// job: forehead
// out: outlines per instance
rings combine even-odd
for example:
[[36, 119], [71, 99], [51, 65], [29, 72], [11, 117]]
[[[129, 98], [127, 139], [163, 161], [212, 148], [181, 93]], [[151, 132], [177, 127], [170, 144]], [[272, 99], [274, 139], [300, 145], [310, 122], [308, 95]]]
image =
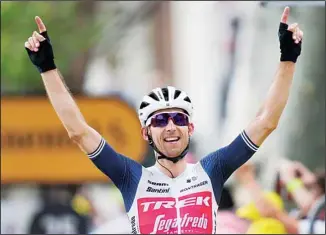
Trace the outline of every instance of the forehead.
[[176, 112], [180, 112], [185, 113], [182, 109], [178, 108], [169, 108], [165, 109], [162, 109], [155, 112], [152, 114], [155, 115], [161, 113], [165, 113]]

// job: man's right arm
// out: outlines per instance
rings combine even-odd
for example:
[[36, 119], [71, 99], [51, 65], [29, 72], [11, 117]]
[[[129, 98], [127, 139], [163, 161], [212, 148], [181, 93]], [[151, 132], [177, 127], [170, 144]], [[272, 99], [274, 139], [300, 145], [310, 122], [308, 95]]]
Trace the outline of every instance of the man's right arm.
[[44, 85], [49, 99], [52, 105], [60, 120], [66, 129], [69, 136], [80, 148], [83, 151], [87, 154], [93, 153], [97, 149], [100, 144], [102, 137], [99, 133], [88, 125], [85, 120], [77, 105], [64, 83], [62, 77], [57, 69], [54, 69], [41, 74]]
[[82, 151], [86, 153], [99, 170], [106, 174], [120, 190], [124, 197], [127, 211], [130, 208], [141, 176], [142, 166], [138, 163], [116, 152], [104, 139], [98, 132], [88, 125], [74, 100], [64, 83], [59, 71], [56, 69], [41, 74], [47, 94], [52, 105], [59, 118], [67, 131], [70, 138], [79, 146]]
[[94, 164], [114, 182], [118, 188], [124, 187], [125, 177], [127, 175], [126, 171], [133, 170], [128, 168], [140, 168], [137, 163], [116, 152], [112, 147], [108, 145], [101, 135], [98, 132], [88, 125], [69, 91], [66, 87], [60, 72], [56, 69], [41, 73], [41, 74], [44, 85], [49, 99], [54, 109], [67, 132], [71, 140], [75, 142], [84, 153], [87, 154]]
[[99, 133], [87, 124], [81, 112], [65, 84], [61, 75], [54, 63], [54, 57], [51, 43], [44, 24], [40, 18], [36, 16], [35, 20], [38, 26], [40, 34], [35, 31], [32, 36], [25, 43], [26, 50], [31, 60], [40, 72], [48, 97], [54, 109], [67, 132], [70, 138], [79, 146], [82, 151], [86, 153], [97, 167], [111, 179], [124, 195], [125, 200], [132, 199], [134, 189], [131, 187], [137, 187], [141, 174], [142, 166], [134, 161], [118, 153], [112, 148], [106, 142]]
[[56, 67], [54, 60], [54, 55], [52, 45], [45, 26], [40, 17], [36, 16], [35, 21], [38, 27], [39, 33], [34, 31], [32, 35], [25, 43], [25, 47], [29, 57], [33, 64], [40, 72], [47, 94], [52, 105], [60, 120], [64, 126], [68, 133], [70, 138], [79, 145], [80, 148], [86, 153], [91, 153], [98, 147], [101, 141], [101, 135], [88, 126], [74, 100], [66, 86], [60, 73]]

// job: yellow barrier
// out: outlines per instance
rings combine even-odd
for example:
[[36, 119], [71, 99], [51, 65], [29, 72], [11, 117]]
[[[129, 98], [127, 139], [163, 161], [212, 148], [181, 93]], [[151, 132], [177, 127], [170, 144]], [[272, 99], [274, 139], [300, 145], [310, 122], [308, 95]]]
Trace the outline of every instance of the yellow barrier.
[[[107, 177], [98, 170], [87, 157], [68, 137], [67, 133], [47, 98], [45, 97], [2, 97], [1, 102], [1, 183], [27, 182], [27, 181], [51, 183], [64, 182], [106, 181]], [[97, 99], [85, 97], [76, 97], [75, 99], [88, 124], [101, 133], [111, 146], [117, 151], [139, 162], [142, 162], [146, 149], [146, 143], [142, 138], [140, 132], [140, 124], [135, 110], [123, 101], [117, 98]]]

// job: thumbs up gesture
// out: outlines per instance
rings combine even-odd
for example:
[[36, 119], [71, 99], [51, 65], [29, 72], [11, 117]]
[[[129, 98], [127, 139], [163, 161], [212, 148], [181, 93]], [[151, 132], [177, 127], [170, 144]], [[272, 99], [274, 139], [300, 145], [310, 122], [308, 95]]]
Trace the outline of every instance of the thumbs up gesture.
[[39, 71], [41, 73], [47, 72], [47, 71], [51, 70], [56, 69], [56, 67], [54, 63], [54, 56], [52, 47], [49, 36], [48, 36], [46, 28], [43, 22], [40, 17], [36, 16], [35, 19], [38, 29], [39, 32], [35, 31], [33, 32], [32, 36], [28, 38], [28, 39], [25, 43], [25, 47], [27, 51], [29, 57], [32, 62]]

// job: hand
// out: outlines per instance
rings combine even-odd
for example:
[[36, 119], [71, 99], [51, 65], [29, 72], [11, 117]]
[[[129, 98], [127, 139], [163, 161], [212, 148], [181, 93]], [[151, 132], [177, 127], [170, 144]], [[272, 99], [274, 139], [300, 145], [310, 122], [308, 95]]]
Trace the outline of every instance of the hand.
[[303, 37], [303, 33], [300, 29], [298, 23], [293, 23], [289, 27], [287, 23], [289, 15], [290, 9], [289, 7], [286, 7], [282, 15], [279, 27], [279, 30], [278, 34], [280, 42], [281, 56], [281, 61], [291, 61], [295, 63], [296, 63], [297, 59], [301, 53], [301, 46]]
[[38, 27], [39, 33], [35, 31], [33, 32], [32, 37], [29, 37], [27, 41], [25, 43], [25, 47], [29, 57], [32, 62], [39, 71], [41, 73], [47, 72], [47, 71], [56, 69], [56, 66], [54, 62], [54, 56], [52, 47], [49, 36], [48, 36], [46, 28], [40, 17], [36, 16], [35, 19], [36, 23]]
[[303, 33], [300, 29], [298, 23], [294, 23], [289, 26], [287, 24], [288, 19], [290, 11], [290, 9], [289, 7], [285, 7], [285, 8], [282, 15], [281, 20], [281, 24], [285, 24], [287, 28], [286, 29], [291, 32], [292, 32], [292, 38], [297, 45], [300, 41], [301, 41], [303, 37]]
[[317, 180], [315, 175], [307, 168], [300, 162], [294, 161], [291, 167], [291, 171], [294, 171], [295, 176], [301, 179], [304, 184], [307, 185], [311, 185], [315, 183], [316, 183]]
[[39, 50], [40, 42], [44, 41], [45, 39], [40, 33], [46, 32], [46, 28], [40, 17], [36, 16], [35, 19], [37, 25], [39, 30], [39, 33], [35, 31], [33, 32], [32, 36], [28, 38], [28, 39], [25, 43], [25, 47], [32, 51], [36, 52]]
[[301, 163], [296, 161], [290, 162], [292, 161], [287, 161], [283, 163], [282, 162], [280, 170], [281, 178], [285, 183], [286, 183], [295, 178], [300, 178], [303, 182], [306, 185], [310, 185], [316, 182], [316, 176], [308, 169]]

